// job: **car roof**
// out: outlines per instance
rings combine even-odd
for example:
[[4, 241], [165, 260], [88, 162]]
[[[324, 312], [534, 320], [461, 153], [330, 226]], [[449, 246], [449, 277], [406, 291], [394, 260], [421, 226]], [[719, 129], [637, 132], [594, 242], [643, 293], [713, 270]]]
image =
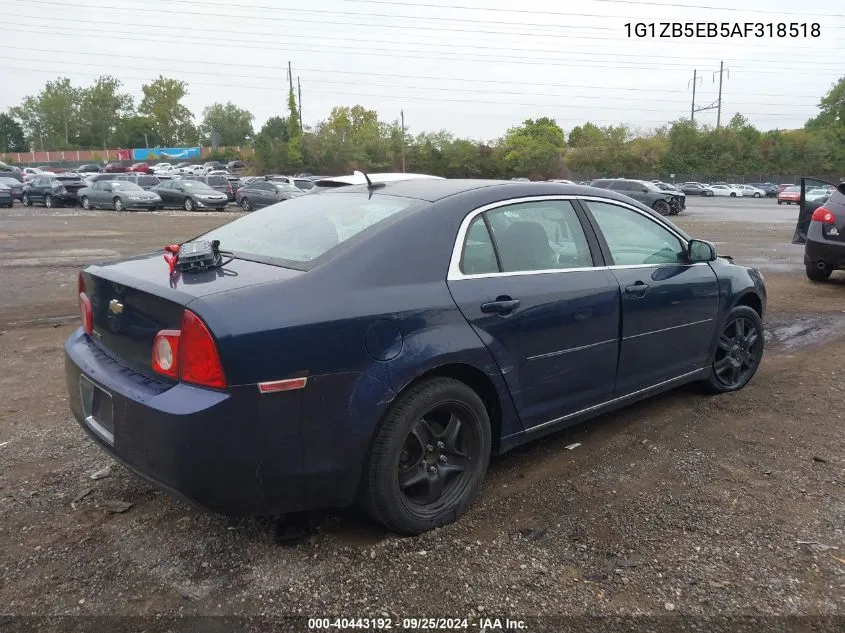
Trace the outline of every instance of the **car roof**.
[[[381, 185], [373, 191], [374, 195], [387, 195], [411, 198], [429, 202], [435, 202], [448, 197], [488, 188], [502, 188], [502, 199], [547, 195], [595, 196], [622, 201], [631, 204], [630, 198], [606, 189], [574, 184], [557, 183], [545, 181], [527, 182], [503, 180], [463, 179], [419, 178], [408, 180], [401, 180], [383, 183], [373, 183]], [[328, 195], [369, 191], [368, 185], [352, 185], [328, 189], [322, 195]]]

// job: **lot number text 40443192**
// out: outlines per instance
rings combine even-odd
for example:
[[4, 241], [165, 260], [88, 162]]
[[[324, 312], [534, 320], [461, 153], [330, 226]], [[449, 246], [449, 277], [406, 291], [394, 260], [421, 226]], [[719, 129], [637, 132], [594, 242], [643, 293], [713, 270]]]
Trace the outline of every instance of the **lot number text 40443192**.
[[734, 37], [745, 38], [805, 38], [809, 37], [816, 38], [821, 37], [821, 25], [817, 23], [793, 22], [789, 23], [761, 22], [642, 22], [630, 23], [624, 25], [628, 38], [730, 38]]

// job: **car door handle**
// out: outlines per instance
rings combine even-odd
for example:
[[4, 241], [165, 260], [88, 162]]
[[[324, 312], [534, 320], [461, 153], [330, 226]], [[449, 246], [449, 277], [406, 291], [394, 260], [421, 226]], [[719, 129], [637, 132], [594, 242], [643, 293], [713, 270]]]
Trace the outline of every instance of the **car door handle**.
[[625, 293], [632, 296], [637, 297], [643, 297], [648, 292], [649, 286], [642, 282], [638, 282], [634, 284], [625, 287]]
[[481, 311], [484, 313], [494, 313], [502, 315], [510, 313], [519, 306], [520, 302], [521, 301], [513, 299], [509, 298], [499, 298], [495, 301], [485, 303], [481, 305]]

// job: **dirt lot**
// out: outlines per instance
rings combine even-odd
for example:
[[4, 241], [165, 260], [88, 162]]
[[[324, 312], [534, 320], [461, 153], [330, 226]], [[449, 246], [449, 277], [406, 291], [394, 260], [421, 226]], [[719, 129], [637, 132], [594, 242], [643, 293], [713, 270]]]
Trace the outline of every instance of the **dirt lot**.
[[[826, 286], [808, 283], [801, 268], [801, 247], [790, 246], [795, 209], [780, 210], [770, 201], [746, 201], [744, 211], [699, 200], [677, 222], [694, 235], [718, 242], [720, 251], [762, 267], [769, 291], [769, 346], [763, 365], [753, 382], [741, 393], [709, 398], [688, 387], [545, 439], [493, 461], [481, 499], [459, 523], [417, 538], [396, 538], [351, 509], [320, 515], [314, 536], [295, 547], [277, 546], [270, 520], [232, 520], [206, 514], [169, 498], [114, 464], [110, 476], [93, 482], [88, 475], [112, 463], [73, 422], [65, 402], [61, 345], [78, 320], [75, 291], [77, 269], [89, 262], [142, 251], [193, 236], [238, 214], [146, 214], [12, 209], [0, 214], [0, 615], [136, 615], [157, 613], [231, 615], [388, 616], [671, 615], [839, 615], [845, 623], [845, 449], [841, 403], [845, 397], [845, 276], [838, 274]], [[116, 500], [133, 504], [125, 513], [108, 511]]]

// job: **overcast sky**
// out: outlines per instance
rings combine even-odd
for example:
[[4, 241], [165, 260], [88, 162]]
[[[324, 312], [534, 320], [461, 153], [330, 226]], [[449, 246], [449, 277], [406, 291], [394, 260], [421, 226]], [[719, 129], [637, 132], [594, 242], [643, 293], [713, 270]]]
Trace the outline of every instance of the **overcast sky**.
[[[0, 51], [0, 108], [12, 107], [59, 75], [69, 77], [81, 87], [103, 73], [121, 78], [127, 91], [140, 98], [141, 84], [161, 74], [190, 82], [187, 104], [199, 119], [206, 104], [229, 101], [254, 112], [257, 128], [270, 116], [286, 113], [287, 61], [302, 84], [303, 118], [307, 126], [325, 118], [333, 106], [360, 104], [377, 110], [382, 120], [395, 120], [403, 108], [409, 133], [447, 129], [464, 138], [493, 139], [528, 117], [550, 116], [567, 131], [588, 120], [601, 125], [623, 123], [647, 129], [690, 114], [692, 74], [698, 69], [697, 107], [709, 106], [717, 97], [719, 61], [725, 61], [722, 122], [739, 111], [762, 129], [799, 127], [816, 112], [817, 102], [839, 76], [845, 75], [845, 3], [841, 0], [654, 0], [647, 2], [625, 0], [455, 0], [449, 8], [443, 0], [231, 0], [148, 0], [128, 6], [120, 0], [4, 0], [4, 30]], [[628, 38], [626, 22], [820, 22], [821, 37], [700, 39]], [[696, 120], [716, 124], [716, 110], [696, 113]]]

